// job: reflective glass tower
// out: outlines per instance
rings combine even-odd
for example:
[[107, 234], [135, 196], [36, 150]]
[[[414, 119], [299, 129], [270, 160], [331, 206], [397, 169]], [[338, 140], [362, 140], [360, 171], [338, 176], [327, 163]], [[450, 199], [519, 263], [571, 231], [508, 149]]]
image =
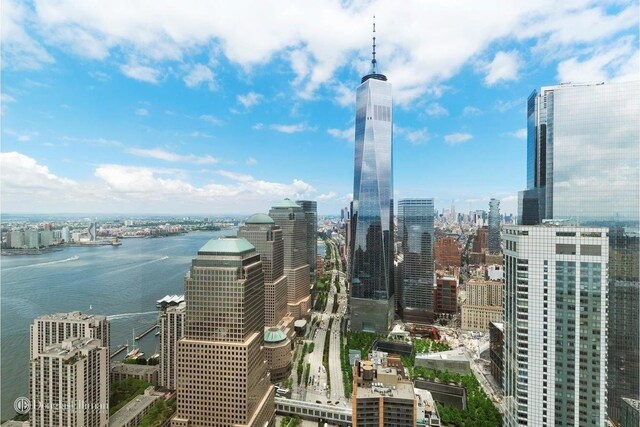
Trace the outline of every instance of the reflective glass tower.
[[392, 94], [391, 85], [385, 76], [377, 72], [375, 54], [375, 36], [370, 73], [361, 78], [361, 85], [357, 88], [356, 103], [354, 183], [350, 248], [351, 314], [351, 330], [387, 332], [392, 324], [394, 309], [393, 262], [393, 191], [392, 168]]
[[496, 254], [501, 252], [500, 224], [499, 200], [492, 198], [490, 201], [489, 220], [488, 233], [488, 249], [491, 254]]
[[395, 291], [401, 293], [401, 305], [403, 320], [408, 321], [416, 321], [429, 323], [433, 321], [434, 260], [433, 256], [434, 234], [434, 206], [433, 199], [403, 199], [398, 202], [398, 236], [401, 243], [403, 260], [395, 274], [401, 274], [400, 288]]
[[519, 194], [519, 224], [536, 224], [545, 219], [561, 220], [565, 223], [609, 227], [609, 241], [608, 380], [608, 416], [620, 420], [623, 398], [640, 399], [640, 287], [639, 283], [640, 191], [640, 81], [611, 84], [569, 84], [542, 88], [532, 93], [528, 101], [527, 189]]

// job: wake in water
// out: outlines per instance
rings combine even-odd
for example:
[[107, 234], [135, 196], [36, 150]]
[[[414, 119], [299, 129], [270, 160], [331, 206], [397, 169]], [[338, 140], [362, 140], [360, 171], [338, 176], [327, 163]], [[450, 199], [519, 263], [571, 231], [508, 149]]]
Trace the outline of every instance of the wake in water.
[[147, 312], [129, 313], [124, 313], [107, 316], [107, 320], [112, 321], [110, 320], [115, 320], [133, 317], [143, 316], [146, 315], [156, 314], [159, 312], [157, 311], [151, 311]]
[[32, 264], [20, 266], [12, 267], [4, 269], [6, 271], [25, 268], [45, 266], [57, 264], [64, 263], [77, 260], [79, 259], [79, 256], [74, 256], [61, 260], [52, 261], [41, 263]]

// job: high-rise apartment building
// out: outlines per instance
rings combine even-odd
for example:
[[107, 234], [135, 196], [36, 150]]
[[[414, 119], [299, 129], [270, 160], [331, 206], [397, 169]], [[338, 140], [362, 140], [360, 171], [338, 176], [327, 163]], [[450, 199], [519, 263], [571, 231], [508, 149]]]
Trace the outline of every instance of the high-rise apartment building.
[[607, 398], [607, 313], [609, 244], [606, 228], [542, 225], [538, 226], [506, 226], [503, 234], [505, 261], [504, 336], [504, 386], [505, 426], [553, 426], [560, 425], [605, 426]]
[[465, 330], [480, 331], [489, 331], [489, 324], [492, 320], [498, 322], [502, 320], [503, 314], [503, 283], [500, 281], [489, 281], [474, 279], [470, 279], [467, 284], [466, 290], [467, 298], [461, 309], [461, 329]]
[[317, 220], [317, 201], [301, 200], [297, 200], [296, 203], [301, 206], [304, 212], [306, 221], [307, 231], [307, 261], [309, 265], [311, 283], [315, 283], [316, 274], [315, 269], [316, 265], [317, 247], [317, 231], [318, 227]]
[[488, 236], [488, 249], [491, 254], [496, 254], [501, 252], [500, 225], [501, 222], [500, 217], [499, 204], [499, 200], [492, 198], [490, 201], [489, 217]]
[[434, 208], [433, 199], [403, 199], [398, 202], [398, 238], [401, 243], [403, 262], [399, 265], [401, 278], [400, 289], [395, 289], [400, 295], [400, 305], [404, 321], [431, 323], [433, 319], [433, 293], [435, 277], [433, 252], [434, 238]]
[[238, 237], [246, 238], [255, 248], [260, 255], [263, 267], [265, 296], [264, 307], [264, 321], [266, 327], [275, 326], [287, 313], [287, 277], [284, 273], [284, 257], [285, 245], [282, 230], [271, 217], [265, 214], [255, 214], [246, 219], [244, 226], [239, 227]]
[[288, 310], [292, 317], [298, 319], [309, 316], [310, 310], [310, 282], [307, 249], [307, 221], [304, 211], [300, 206], [289, 199], [285, 199], [274, 205], [268, 214], [281, 229], [284, 242], [284, 273], [287, 278], [287, 300]]
[[275, 417], [274, 393], [266, 368], [263, 346], [264, 280], [260, 255], [256, 253], [255, 247], [244, 238], [227, 238], [209, 241], [198, 252], [185, 279], [185, 336], [177, 342], [177, 411], [171, 423], [172, 427], [257, 426], [273, 425]]
[[61, 342], [47, 346], [30, 360], [30, 388], [31, 400], [30, 427], [56, 426], [97, 427], [107, 427], [109, 414], [109, 348], [104, 346], [100, 340], [92, 338], [74, 338], [65, 339]]
[[461, 248], [457, 241], [451, 237], [445, 236], [437, 239], [434, 246], [435, 269], [449, 269], [452, 267], [461, 267]]
[[177, 342], [184, 336], [185, 316], [185, 302], [182, 302], [177, 305], [166, 307], [160, 316], [160, 375], [159, 382], [161, 386], [171, 390], [175, 390], [177, 381]]
[[350, 247], [351, 329], [355, 331], [373, 331], [385, 333], [391, 328], [394, 312], [394, 291], [393, 268], [394, 257], [393, 238], [393, 219], [394, 215], [392, 153], [392, 88], [385, 75], [378, 73], [375, 55], [375, 36], [373, 42], [373, 56], [369, 73], [361, 78], [361, 84], [357, 89], [356, 101], [354, 186], [351, 219], [351, 235]]
[[59, 344], [70, 338], [93, 338], [99, 340], [102, 347], [110, 348], [110, 326], [105, 315], [94, 315], [77, 312], [60, 313], [38, 316], [30, 327], [30, 359], [34, 359], [46, 348], [55, 344]]
[[640, 400], [640, 278], [639, 274], [640, 220], [640, 143], [640, 81], [610, 84], [570, 84], [546, 87], [532, 93], [528, 100], [527, 111], [527, 189], [519, 194], [519, 224], [537, 224], [546, 219], [584, 226], [603, 226], [609, 228], [609, 282], [608, 366], [609, 370], [608, 391], [609, 416], [619, 421], [623, 397]]

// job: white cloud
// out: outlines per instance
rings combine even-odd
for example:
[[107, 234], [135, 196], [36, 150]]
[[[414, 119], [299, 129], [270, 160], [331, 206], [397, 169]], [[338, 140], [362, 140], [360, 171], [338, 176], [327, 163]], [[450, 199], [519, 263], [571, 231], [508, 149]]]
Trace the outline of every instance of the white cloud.
[[195, 64], [188, 73], [183, 79], [185, 83], [188, 87], [193, 88], [198, 86], [203, 83], [207, 83], [210, 90], [216, 90], [216, 84], [214, 80], [214, 74], [209, 67], [202, 64]]
[[447, 144], [452, 145], [456, 145], [469, 140], [472, 139], [472, 135], [468, 133], [454, 133], [446, 135], [445, 135], [444, 139]]
[[172, 152], [159, 148], [146, 149], [136, 148], [130, 148], [125, 151], [131, 154], [142, 157], [152, 158], [169, 162], [180, 162], [200, 164], [211, 164], [218, 163], [219, 160], [209, 155], [199, 156], [193, 154], [183, 155]]
[[[539, 49], [533, 53], [542, 60], [549, 51], [564, 55], [575, 45], [593, 45], [637, 26], [638, 2], [619, 3], [616, 7], [606, 7], [596, 2], [581, 0], [559, 3], [553, 0], [541, 0], [534, 2], [477, 2], [463, 9], [455, 2], [414, 2], [399, 8], [392, 2], [376, 1], [369, 3], [340, 1], [290, 4], [284, 11], [277, 1], [263, 1], [248, 8], [246, 2], [227, 2], [212, 14], [208, 2], [193, 2], [186, 6], [180, 2], [159, 2], [151, 8], [145, 3], [116, 0], [108, 2], [61, 0], [54, 2], [35, 0], [33, 22], [44, 42], [89, 58], [117, 57], [123, 53], [145, 65], [129, 65], [122, 72], [143, 81], [156, 83], [160, 76], [158, 69], [172, 68], [170, 63], [184, 63], [187, 55], [210, 51], [210, 62], [222, 56], [248, 73], [276, 58], [287, 60], [287, 65], [294, 74], [291, 84], [302, 97], [311, 97], [319, 88], [335, 83], [337, 69], [347, 67], [360, 71], [368, 65], [368, 47], [365, 41], [370, 29], [370, 15], [378, 15], [379, 48], [379, 69], [394, 82], [394, 98], [398, 105], [405, 105], [422, 96], [436, 92], [443, 82], [455, 75], [467, 64], [486, 54], [486, 50], [497, 43], [534, 41]], [[498, 55], [487, 75], [487, 84], [516, 77]], [[40, 51], [41, 60], [52, 60], [39, 43], [27, 36], [27, 41], [14, 50], [16, 58], [23, 51]], [[26, 35], [24, 19], [16, 19], [17, 27]]]
[[526, 101], [523, 97], [522, 99], [515, 99], [506, 101], [504, 100], [498, 100], [496, 104], [495, 103], [495, 107], [499, 112], [503, 113], [512, 109], [519, 106], [523, 107], [526, 105]]
[[0, 93], [0, 102], [5, 103], [12, 103], [16, 101], [17, 100], [13, 97], [5, 93]]
[[34, 18], [27, 5], [15, 0], [3, 0], [2, 5], [0, 32], [3, 68], [6, 67], [16, 69], [38, 69], [45, 65], [53, 63], [54, 59], [45, 49], [42, 45], [28, 34], [26, 27], [28, 22]]
[[244, 95], [237, 95], [237, 101], [247, 109], [259, 104], [263, 100], [264, 96], [255, 92], [250, 92]]
[[318, 201], [325, 201], [330, 200], [335, 198], [336, 194], [335, 192], [331, 191], [330, 192], [316, 196], [315, 199]]
[[78, 185], [75, 181], [55, 175], [49, 171], [48, 167], [40, 164], [34, 159], [18, 152], [7, 152], [5, 153], [0, 153], [1, 174], [2, 178], [1, 182], [3, 193], [8, 192], [12, 193], [15, 189], [30, 190], [59, 190]]
[[147, 66], [135, 64], [125, 64], [120, 67], [121, 72], [125, 75], [133, 79], [149, 83], [156, 84], [159, 82], [159, 77], [160, 71], [154, 68]]
[[351, 128], [341, 129], [332, 128], [327, 130], [327, 133], [336, 138], [346, 140], [353, 143], [355, 135], [354, 127], [349, 127]]
[[519, 139], [526, 139], [527, 135], [527, 129], [525, 128], [521, 128], [517, 130], [512, 132], [508, 132], [503, 135], [507, 136], [512, 137]]
[[417, 130], [411, 130], [406, 133], [406, 138], [411, 144], [415, 145], [419, 145], [428, 142], [429, 138], [428, 134], [427, 129], [419, 129]]
[[213, 136], [209, 134], [202, 132], [198, 131], [194, 131], [187, 134], [191, 137], [198, 138], [213, 138]]
[[246, 163], [246, 165], [252, 166], [258, 164], [258, 161], [253, 157], [248, 157], [245, 163]]
[[428, 116], [439, 117], [446, 116], [449, 114], [448, 110], [438, 103], [432, 103], [427, 106], [425, 112]]
[[264, 128], [264, 124], [262, 123], [257, 123], [253, 125], [252, 124], [252, 129], [256, 130], [260, 130]]
[[149, 116], [149, 113], [147, 109], [143, 108], [138, 108], [135, 110], [135, 114], [139, 116]]
[[212, 115], [208, 115], [204, 114], [206, 115], [201, 115], [199, 118], [202, 120], [217, 126], [222, 125], [224, 122], [220, 119]]
[[473, 116], [481, 114], [481, 110], [479, 108], [472, 106], [465, 106], [463, 110], [463, 115], [466, 116]]
[[282, 124], [274, 124], [270, 125], [270, 128], [278, 132], [289, 134], [298, 133], [311, 130], [315, 130], [315, 128], [308, 127], [305, 123], [299, 123], [297, 124], [290, 124], [286, 125]]
[[626, 81], [638, 79], [639, 70], [637, 40], [633, 37], [625, 37], [609, 45], [601, 46], [586, 55], [581, 59], [577, 56], [568, 59], [559, 63], [557, 69], [557, 79], [561, 82], [594, 82], [614, 80]]
[[499, 82], [516, 80], [518, 77], [518, 73], [521, 63], [520, 57], [518, 51], [508, 51], [510, 52], [500, 51], [496, 53], [493, 60], [489, 63], [481, 64], [480, 69], [486, 73], [484, 80], [487, 85], [492, 86]]
[[36, 131], [30, 131], [20, 132], [10, 129], [5, 129], [4, 132], [6, 134], [13, 137], [17, 140], [21, 142], [26, 142], [30, 141], [35, 137], [39, 135], [40, 134]]

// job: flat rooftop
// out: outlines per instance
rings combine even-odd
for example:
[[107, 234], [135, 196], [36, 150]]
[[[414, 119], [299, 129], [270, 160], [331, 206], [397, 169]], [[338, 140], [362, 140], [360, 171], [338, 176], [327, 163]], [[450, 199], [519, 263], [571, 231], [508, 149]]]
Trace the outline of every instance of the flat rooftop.
[[441, 360], [464, 361], [468, 361], [470, 360], [467, 354], [463, 350], [459, 349], [455, 349], [442, 352], [425, 354], [420, 354], [416, 355], [416, 358], [424, 359], [429, 360]]
[[128, 403], [113, 415], [109, 417], [109, 427], [118, 427], [127, 425], [137, 416], [143, 411], [157, 400], [161, 396], [148, 394], [146, 390], [144, 394], [138, 396]]
[[400, 381], [394, 385], [387, 385], [375, 381], [362, 386], [358, 386], [357, 391], [357, 398], [368, 398], [389, 397], [412, 400], [412, 402], [415, 398], [413, 386], [411, 382]]
[[106, 316], [102, 315], [96, 315], [83, 313], [79, 311], [73, 311], [75, 312], [63, 313], [58, 313], [43, 315], [38, 317], [37, 320], [57, 320], [80, 321], [92, 319], [102, 320], [106, 320]]

